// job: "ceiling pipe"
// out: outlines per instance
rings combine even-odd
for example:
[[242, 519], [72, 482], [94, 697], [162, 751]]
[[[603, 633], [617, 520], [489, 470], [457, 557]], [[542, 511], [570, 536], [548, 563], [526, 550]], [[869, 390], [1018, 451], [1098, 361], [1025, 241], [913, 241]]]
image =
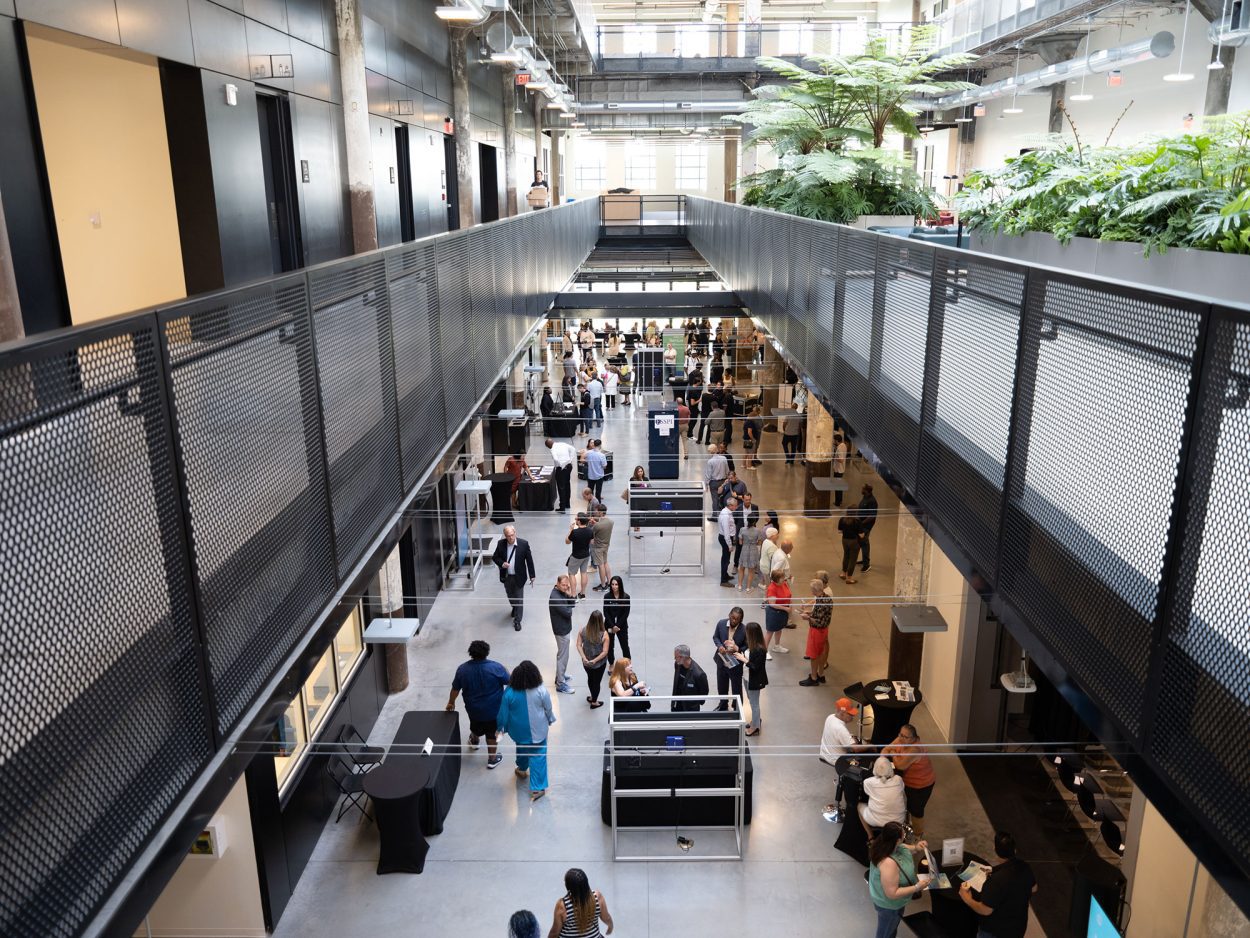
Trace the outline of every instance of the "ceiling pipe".
[[657, 113], [676, 112], [699, 113], [738, 113], [744, 111], [747, 101], [728, 102], [641, 102], [577, 103], [575, 107], [578, 114], [615, 113]]
[[1024, 93], [1032, 89], [1078, 78], [1095, 73], [1101, 73], [1154, 59], [1168, 58], [1175, 49], [1175, 40], [1172, 32], [1162, 31], [1153, 36], [1117, 47], [1102, 50], [1019, 75], [1018, 78], [1008, 78], [966, 91], [944, 96], [921, 105], [929, 108], [948, 109], [1007, 95]]
[[1243, 2], [1239, 4], [1234, 3], [1234, 12], [1211, 23], [1208, 29], [1208, 37], [1213, 45], [1240, 47], [1250, 42], [1250, 2]]

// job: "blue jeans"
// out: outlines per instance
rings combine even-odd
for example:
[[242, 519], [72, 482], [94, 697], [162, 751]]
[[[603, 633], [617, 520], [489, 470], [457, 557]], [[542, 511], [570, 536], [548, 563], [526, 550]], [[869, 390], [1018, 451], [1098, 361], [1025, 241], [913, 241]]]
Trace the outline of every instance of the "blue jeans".
[[602, 405], [602, 398], [593, 398], [593, 412], [595, 420], [601, 425], [603, 424], [604, 417]]
[[896, 938], [897, 932], [902, 919], [903, 909], [884, 909], [876, 906], [877, 916], [877, 923], [875, 938]]
[[518, 768], [523, 771], [529, 770], [530, 791], [546, 790], [548, 786], [547, 769], [547, 742], [544, 740], [538, 743], [518, 744], [516, 759]]
[[760, 702], [760, 698], [761, 690], [747, 688], [746, 693], [751, 705], [751, 720], [750, 727], [753, 729], [759, 729], [762, 721], [761, 717]]

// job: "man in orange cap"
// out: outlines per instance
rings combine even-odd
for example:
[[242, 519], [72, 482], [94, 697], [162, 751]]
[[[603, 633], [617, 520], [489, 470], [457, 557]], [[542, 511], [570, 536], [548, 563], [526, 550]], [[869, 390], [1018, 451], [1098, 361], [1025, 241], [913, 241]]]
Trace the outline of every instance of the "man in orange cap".
[[[846, 697], [839, 697], [835, 703], [835, 708], [825, 721], [820, 747], [820, 759], [830, 765], [834, 765], [839, 757], [855, 752], [864, 752], [871, 748], [856, 740], [849, 729], [849, 725], [859, 713], [854, 701]], [[841, 819], [840, 805], [842, 801], [843, 788], [840, 776], [832, 805], [826, 806], [826, 816], [835, 823]]]

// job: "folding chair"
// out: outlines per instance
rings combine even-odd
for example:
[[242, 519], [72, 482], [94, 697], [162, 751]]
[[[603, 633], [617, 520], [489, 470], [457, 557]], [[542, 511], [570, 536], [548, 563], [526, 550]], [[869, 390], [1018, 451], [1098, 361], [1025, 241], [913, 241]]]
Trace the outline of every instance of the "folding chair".
[[367, 797], [363, 789], [363, 775], [354, 772], [345, 759], [340, 756], [332, 756], [327, 763], [327, 771], [344, 798], [334, 821], [339, 822], [349, 806], [355, 806], [369, 821], [373, 820], [367, 809]]
[[346, 724], [340, 730], [337, 737], [337, 742], [342, 748], [345, 755], [352, 760], [355, 772], [366, 772], [382, 762], [386, 750], [381, 747], [371, 747], [367, 745], [366, 741], [353, 724]]

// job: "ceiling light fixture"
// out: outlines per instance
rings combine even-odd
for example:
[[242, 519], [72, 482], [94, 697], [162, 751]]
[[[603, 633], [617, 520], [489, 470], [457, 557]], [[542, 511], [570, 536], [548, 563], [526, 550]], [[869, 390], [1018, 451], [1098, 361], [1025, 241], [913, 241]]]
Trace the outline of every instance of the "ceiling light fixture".
[[978, 118], [985, 117], [987, 112], [986, 107], [984, 103], [976, 103], [973, 107], [973, 117]]
[[1087, 20], [1087, 31], [1085, 47], [1085, 53], [1086, 67], [1082, 75], [1080, 93], [1070, 96], [1069, 100], [1076, 102], [1085, 102], [1093, 99], [1093, 95], [1086, 92], [1085, 84], [1087, 75], [1089, 71], [1088, 65], [1090, 53], [1091, 34], [1093, 17], [1092, 14]]
[[1017, 90], [1016, 85], [1018, 84], [1020, 63], [1022, 55], [1022, 47], [1017, 45], [1017, 60], [1015, 66], [1015, 73], [1012, 82], [1013, 89], [1011, 106], [1003, 109], [1003, 114], [1018, 114], [1023, 113], [1023, 110], [1017, 106]]
[[1194, 77], [1193, 73], [1183, 73], [1184, 51], [1191, 9], [1192, 0], [1187, 0], [1185, 10], [1185, 20], [1183, 26], [1179, 57], [1178, 58], [1178, 67], [1176, 73], [1169, 73], [1163, 76], [1164, 81], [1175, 83], [1191, 81]]
[[969, 123], [973, 121], [973, 117], [969, 115], [967, 106], [965, 106], [961, 109], [959, 117], [954, 118], [954, 123]]
[[1217, 33], [1217, 43], [1212, 60], [1207, 67], [1210, 71], [1221, 70], [1226, 67], [1220, 58], [1222, 47], [1222, 25], [1227, 15], [1227, 0], [1224, 0], [1221, 12], [1221, 18], [1220, 20], [1221, 28]]

